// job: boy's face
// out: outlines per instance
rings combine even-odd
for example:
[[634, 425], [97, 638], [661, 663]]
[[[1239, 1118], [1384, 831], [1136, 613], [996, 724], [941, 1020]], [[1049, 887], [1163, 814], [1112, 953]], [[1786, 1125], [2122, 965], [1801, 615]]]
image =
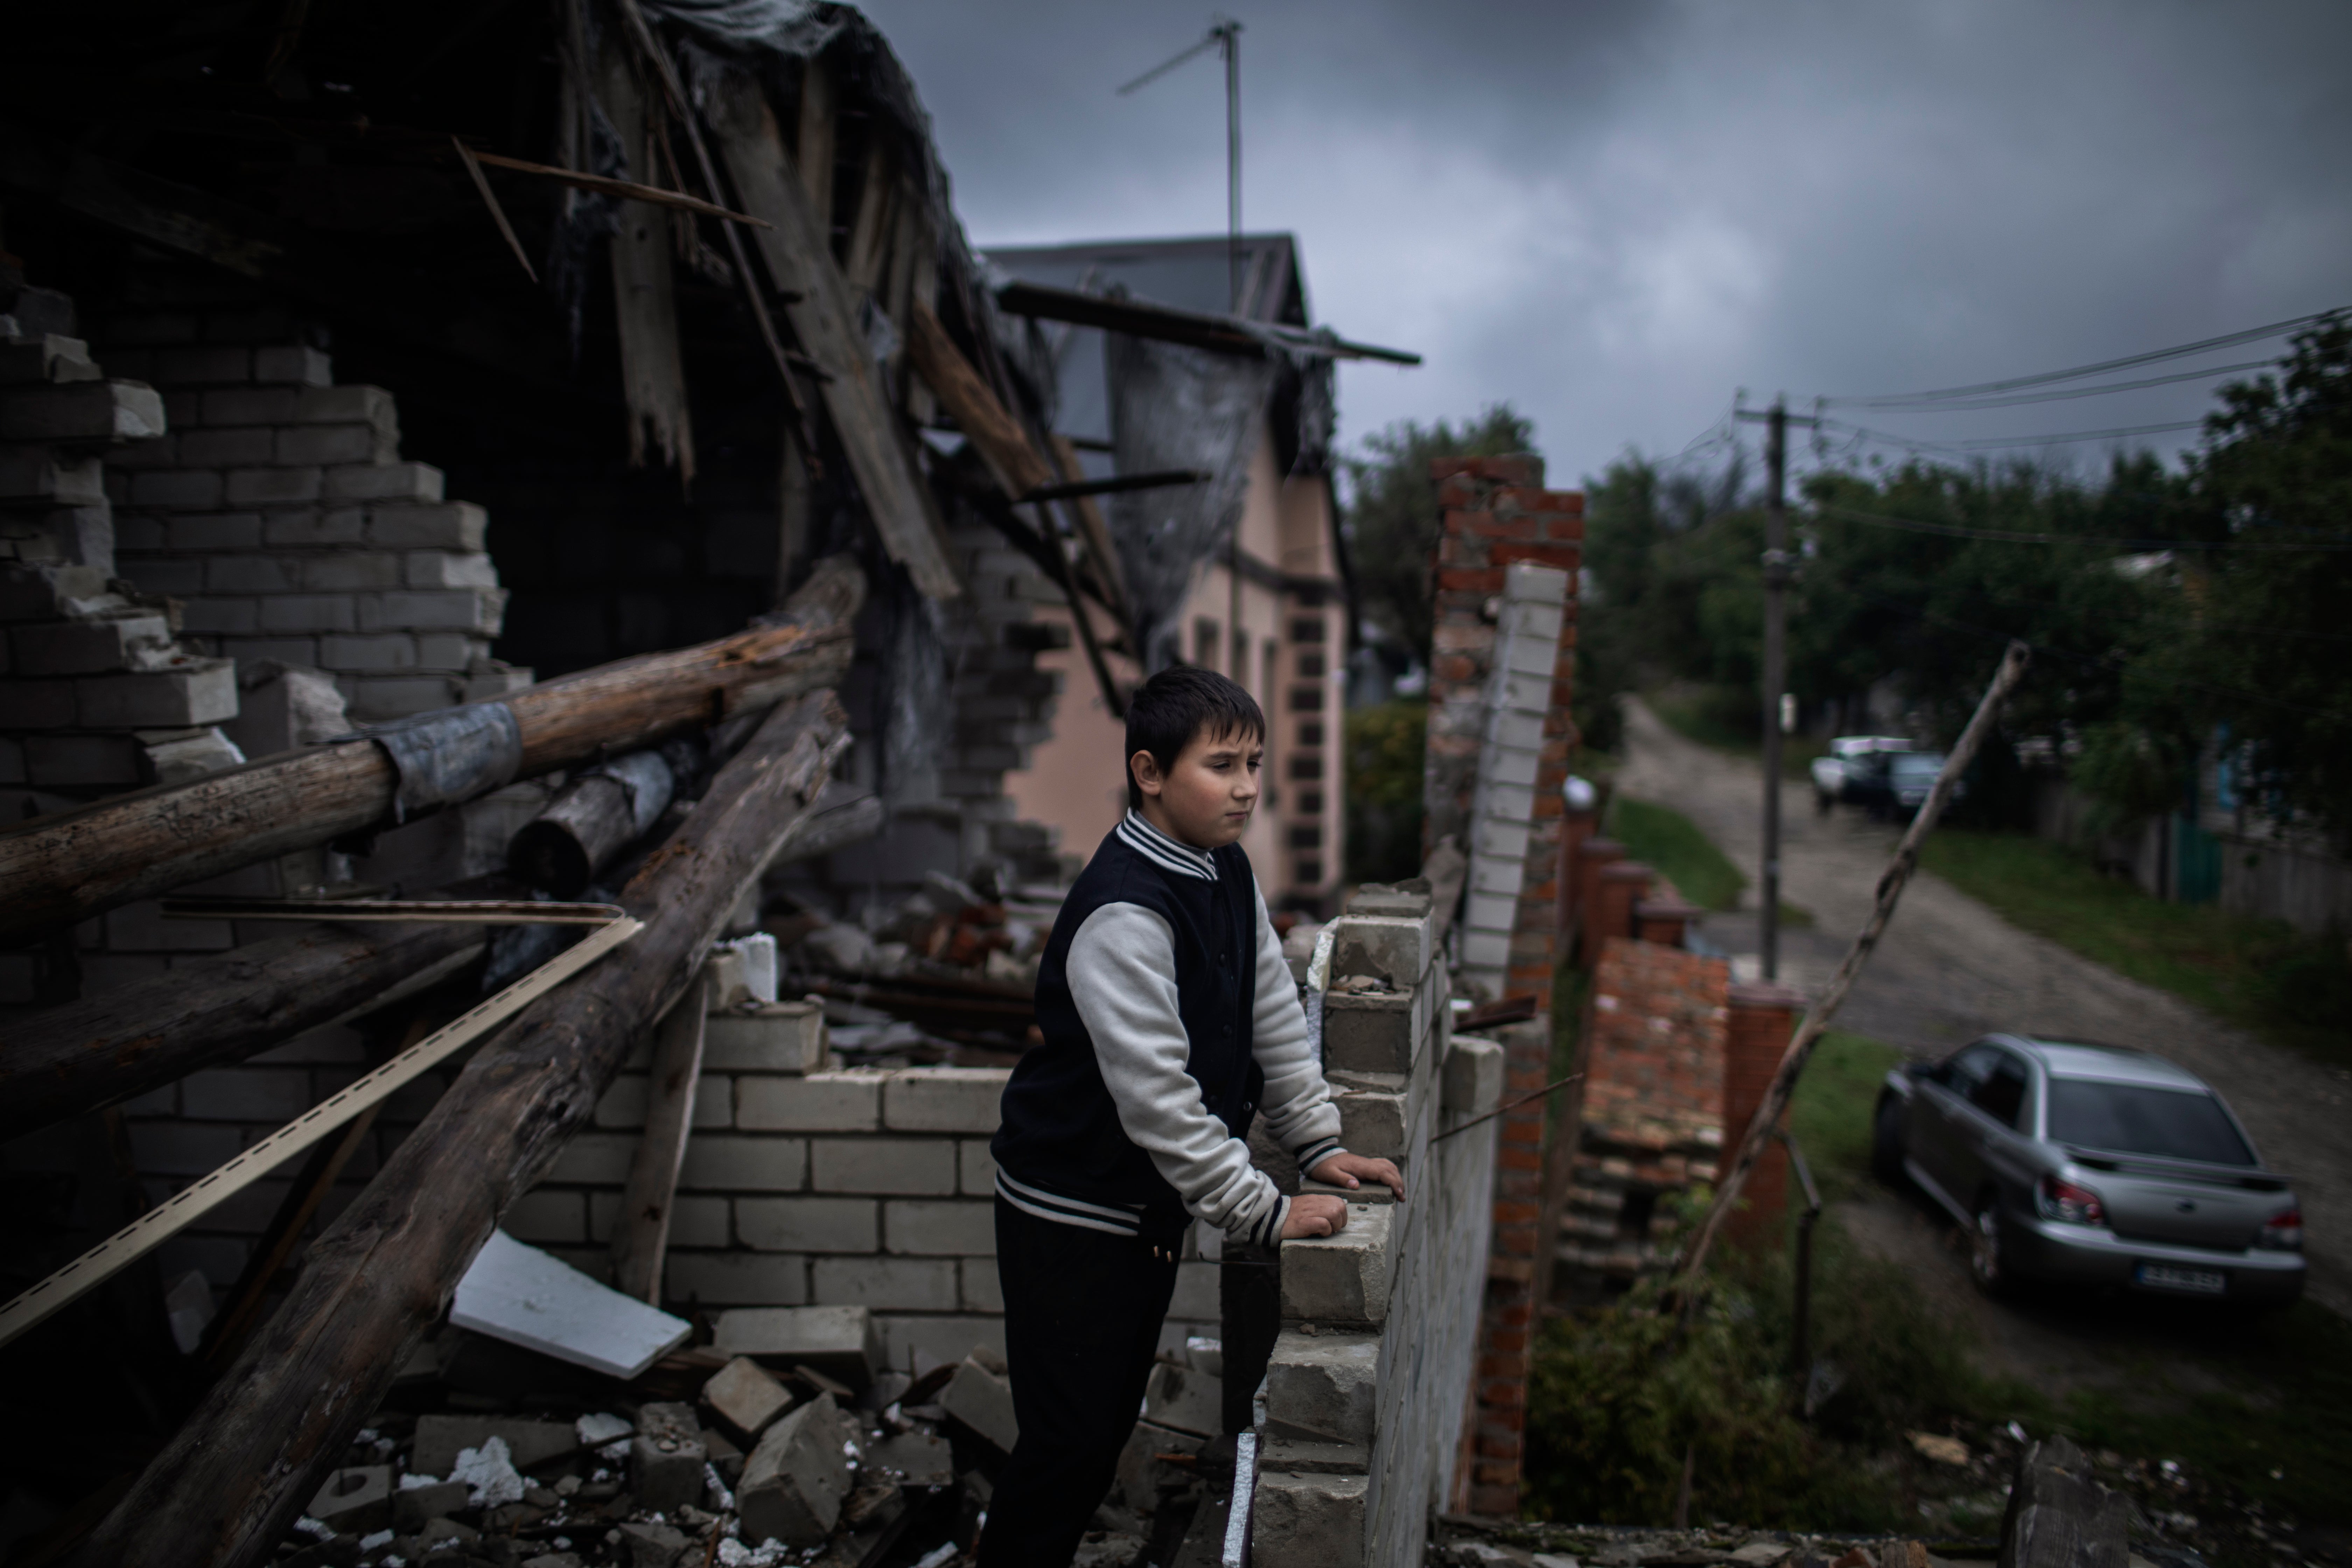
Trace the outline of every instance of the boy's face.
[[1206, 850], [1232, 844], [1243, 837], [1259, 797], [1264, 749], [1260, 739], [1234, 731], [1217, 735], [1204, 731], [1190, 740], [1165, 773], [1149, 751], [1138, 751], [1129, 762], [1144, 801], [1139, 810], [1148, 822], [1181, 842]]

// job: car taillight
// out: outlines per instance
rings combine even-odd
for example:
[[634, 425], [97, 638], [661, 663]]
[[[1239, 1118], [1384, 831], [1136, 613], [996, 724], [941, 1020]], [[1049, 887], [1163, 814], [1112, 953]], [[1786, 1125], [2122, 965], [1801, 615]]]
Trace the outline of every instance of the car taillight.
[[2037, 1206], [2043, 1217], [2065, 1223], [2091, 1226], [2105, 1226], [2106, 1219], [2101, 1200], [2095, 1192], [2045, 1173], [2041, 1180], [2037, 1192]]
[[2300, 1251], [2303, 1244], [2302, 1217], [2299, 1209], [2291, 1209], [2273, 1216], [2265, 1222], [2255, 1237], [2255, 1246], [2266, 1249]]

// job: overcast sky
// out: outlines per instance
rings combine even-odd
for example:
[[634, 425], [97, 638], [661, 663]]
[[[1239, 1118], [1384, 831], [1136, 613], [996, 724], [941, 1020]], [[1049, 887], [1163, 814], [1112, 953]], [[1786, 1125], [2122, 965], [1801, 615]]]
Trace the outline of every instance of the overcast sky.
[[[1315, 320], [1352, 337], [1422, 352], [1423, 367], [1346, 366], [1339, 384], [1343, 443], [1398, 419], [1463, 416], [1501, 400], [1533, 418], [1554, 484], [1573, 485], [1629, 447], [1671, 458], [1721, 421], [1740, 387], [1752, 403], [1939, 387], [2072, 366], [2254, 326], [2352, 301], [2352, 5], [2328, 4], [1996, 3], [1414, 5], [1394, 0], [1241, 0], [1245, 225], [1297, 235]], [[1205, 57], [1126, 99], [1112, 90], [1202, 35], [1210, 10], [1096, 0], [871, 0], [865, 5], [916, 77], [970, 237], [982, 245], [1223, 232], [1224, 215], [1223, 76]], [[2103, 429], [2194, 417], [2210, 406], [2205, 383], [1937, 417], [1844, 409], [1852, 422], [1931, 441]], [[2277, 353], [2263, 342], [2184, 363], [2226, 364]], [[2096, 462], [2108, 443], [2054, 449]]]

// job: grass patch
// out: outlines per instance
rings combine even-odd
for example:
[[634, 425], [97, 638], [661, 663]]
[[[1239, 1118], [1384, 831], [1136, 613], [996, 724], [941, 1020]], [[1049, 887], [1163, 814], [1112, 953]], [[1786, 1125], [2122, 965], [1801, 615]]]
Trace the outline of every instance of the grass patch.
[[2023, 835], [1939, 827], [1927, 841], [1921, 863], [2024, 930], [2042, 935], [2133, 979], [2164, 989], [2268, 1039], [2336, 1067], [2352, 1066], [2352, 967], [2341, 938], [2312, 937], [2279, 921], [2228, 913], [2215, 907], [2172, 904], [2152, 898], [2126, 880], [2101, 873], [2087, 856], [2061, 844]]
[[[1624, 845], [1630, 858], [1654, 868], [1675, 885], [1685, 897], [1704, 909], [1727, 911], [1737, 910], [1748, 879], [1687, 816], [1664, 805], [1612, 792], [1603, 828], [1604, 835]], [[1811, 913], [1783, 900], [1780, 917], [1783, 926], [1811, 926]]]
[[1858, 1191], [1868, 1180], [1873, 1116], [1884, 1075], [1904, 1059], [1902, 1051], [1884, 1042], [1846, 1031], [1832, 1030], [1819, 1042], [1791, 1100], [1787, 1123], [1826, 1200]]

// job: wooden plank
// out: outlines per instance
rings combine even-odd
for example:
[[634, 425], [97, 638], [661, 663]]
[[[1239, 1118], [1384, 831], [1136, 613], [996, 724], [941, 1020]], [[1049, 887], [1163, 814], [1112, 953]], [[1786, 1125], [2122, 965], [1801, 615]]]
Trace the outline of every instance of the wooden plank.
[[[620, 203], [618, 230], [609, 241], [624, 391], [628, 411], [628, 455], [632, 467], [644, 466], [648, 438], [688, 487], [696, 471], [695, 448], [674, 296], [669, 226], [660, 208], [640, 201]], [[646, 100], [627, 47], [618, 36], [607, 36], [599, 57], [600, 99], [619, 136], [635, 180], [650, 184], [656, 174]]]
[[879, 299], [896, 202], [891, 162], [886, 143], [877, 136], [869, 143], [845, 261], [845, 273], [854, 292]]
[[348, 1163], [364, 1143], [382, 1108], [381, 1101], [362, 1110], [336, 1139], [317, 1144], [255, 1246], [224, 1310], [208, 1327], [199, 1355], [206, 1368], [215, 1371], [235, 1357], [259, 1320], [272, 1279], [292, 1256], [303, 1233]]
[[931, 389], [961, 432], [974, 445], [1011, 500], [1016, 500], [1033, 490], [1055, 481], [1056, 474], [1031, 442], [1025, 430], [957, 347], [930, 307], [919, 301], [910, 304], [905, 329], [910, 363]]
[[674, 1208], [675, 1190], [690, 1135], [704, 1043], [709, 979], [698, 977], [659, 1026], [649, 1082], [644, 1130], [635, 1154], [611, 1243], [614, 1287], [623, 1293], [658, 1307], [662, 1296], [663, 1267]]
[[1133, 300], [1121, 300], [1017, 280], [996, 292], [1000, 308], [1014, 314], [1063, 321], [1248, 357], [1261, 357], [1266, 350], [1259, 332], [1268, 333], [1297, 352], [1340, 359], [1373, 359], [1416, 366], [1423, 357], [1409, 352], [1354, 342], [1291, 324], [1257, 321], [1244, 322], [1234, 317], [1183, 310]]
[[[368, 828], [388, 819], [398, 779], [383, 747], [363, 740], [292, 751], [182, 784], [160, 785], [0, 829], [0, 945], [15, 944], [121, 905]], [[520, 779], [654, 743], [840, 680], [852, 653], [849, 623], [865, 593], [863, 574], [844, 556], [824, 562], [774, 624], [689, 648], [633, 658], [544, 683], [499, 700], [514, 713], [521, 742]]]
[[753, 226], [767, 226], [758, 219], [679, 192], [654, 185], [593, 174], [471, 149], [460, 142], [460, 153], [471, 162], [534, 175], [583, 190], [671, 207], [677, 210]]
[[676, 1002], [697, 974], [736, 902], [782, 836], [822, 786], [846, 733], [846, 718], [829, 691], [777, 710], [720, 773], [670, 842], [629, 882], [619, 901], [646, 924], [625, 962], [602, 964], [535, 1005], [489, 1039], [358, 1198], [313, 1245], [289, 1296], [86, 1544], [85, 1560], [129, 1568], [255, 1564], [266, 1561], [344, 1452], [508, 1208], [543, 1176], [572, 1136], [585, 1126], [636, 1031]]
[[[1089, 565], [1123, 628], [1133, 625], [1131, 605], [1124, 582], [1123, 570], [1103, 514], [1091, 495], [1074, 498], [1068, 508]], [[1066, 482], [1077, 483], [1087, 478], [1075, 447], [1066, 436], [1055, 435], [1051, 438], [1057, 468]]]
[[793, 161], [808, 199], [808, 205], [829, 254], [834, 202], [833, 182], [836, 150], [835, 135], [836, 115], [833, 76], [819, 58], [811, 58], [803, 63], [796, 125]]
[[857, 321], [847, 282], [833, 258], [805, 189], [792, 174], [776, 119], [757, 80], [743, 73], [730, 73], [712, 87], [704, 109], [743, 208], [774, 225], [753, 237], [779, 289], [798, 297], [786, 310], [804, 350], [828, 374], [822, 392], [860, 491], [890, 556], [906, 567], [919, 591], [934, 599], [954, 598], [962, 592], [930, 493], [887, 402]]

